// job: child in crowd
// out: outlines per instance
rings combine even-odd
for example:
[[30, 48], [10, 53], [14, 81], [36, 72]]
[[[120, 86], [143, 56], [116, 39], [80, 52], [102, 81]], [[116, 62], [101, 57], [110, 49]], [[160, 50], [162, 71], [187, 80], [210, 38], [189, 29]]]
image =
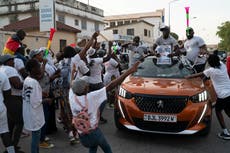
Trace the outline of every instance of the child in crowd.
[[213, 84], [215, 91], [217, 95], [217, 98], [215, 107], [216, 115], [222, 129], [222, 132], [218, 134], [219, 137], [226, 140], [230, 140], [230, 134], [227, 128], [226, 127], [222, 113], [222, 112], [224, 109], [228, 116], [228, 110], [230, 107], [230, 81], [225, 64], [222, 63], [217, 55], [213, 54], [211, 56], [210, 54], [207, 60], [210, 67], [202, 72], [188, 76], [185, 78], [203, 77], [205, 76], [206, 77], [210, 78]]
[[26, 69], [28, 71], [29, 75], [25, 80], [23, 86], [23, 112], [24, 126], [26, 130], [32, 131], [32, 132], [31, 153], [39, 153], [39, 148], [41, 129], [45, 122], [43, 109], [42, 100], [42, 89], [38, 81], [39, 80], [41, 79], [42, 75], [41, 67], [39, 62], [34, 59], [32, 59], [27, 62]]

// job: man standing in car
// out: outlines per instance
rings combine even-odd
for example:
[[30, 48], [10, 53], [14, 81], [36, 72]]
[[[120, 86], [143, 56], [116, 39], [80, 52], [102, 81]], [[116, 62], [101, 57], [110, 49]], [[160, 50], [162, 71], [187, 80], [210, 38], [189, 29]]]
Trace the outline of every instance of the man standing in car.
[[178, 44], [176, 39], [170, 35], [170, 28], [168, 26], [162, 25], [160, 28], [161, 33], [162, 31], [162, 36], [160, 36], [160, 37], [156, 39], [155, 43], [153, 45], [153, 49], [154, 53], [155, 51], [158, 46], [165, 45], [170, 45], [172, 51], [175, 51], [179, 49]]
[[190, 61], [197, 73], [202, 72], [204, 72], [203, 71], [205, 67], [207, 57], [203, 55], [208, 53], [206, 47], [204, 40], [200, 37], [196, 36], [194, 36], [194, 32], [193, 28], [189, 27], [186, 30], [186, 35], [187, 39], [184, 44], [184, 47], [186, 51], [186, 58]]

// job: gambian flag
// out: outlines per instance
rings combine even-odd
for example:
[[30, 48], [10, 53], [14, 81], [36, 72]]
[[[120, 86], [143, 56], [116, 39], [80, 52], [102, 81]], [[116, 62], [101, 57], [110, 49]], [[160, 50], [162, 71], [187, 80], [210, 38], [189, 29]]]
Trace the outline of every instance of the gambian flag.
[[3, 55], [6, 54], [14, 55], [16, 51], [21, 45], [18, 41], [16, 41], [10, 37], [7, 41], [4, 47], [2, 55], [3, 53]]

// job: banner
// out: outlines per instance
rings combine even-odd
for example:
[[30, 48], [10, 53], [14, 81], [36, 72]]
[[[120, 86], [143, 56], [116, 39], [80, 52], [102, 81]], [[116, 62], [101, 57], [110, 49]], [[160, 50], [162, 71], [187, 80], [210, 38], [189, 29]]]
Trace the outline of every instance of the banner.
[[46, 31], [50, 31], [50, 28], [54, 28], [55, 26], [55, 22], [54, 5], [54, 0], [39, 0], [39, 10], [40, 26], [40, 32]]

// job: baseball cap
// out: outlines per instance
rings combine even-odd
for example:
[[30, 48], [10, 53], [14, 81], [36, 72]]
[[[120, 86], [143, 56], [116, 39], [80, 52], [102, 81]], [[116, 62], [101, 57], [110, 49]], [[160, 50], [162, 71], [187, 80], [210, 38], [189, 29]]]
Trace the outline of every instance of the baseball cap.
[[161, 25], [160, 27], [160, 31], [166, 30], [170, 30], [170, 28], [169, 27], [165, 25]]
[[42, 52], [43, 52], [43, 50], [37, 49], [33, 50], [32, 50], [29, 55], [30, 59], [31, 59], [36, 55], [37, 55]]
[[3, 64], [4, 64], [11, 59], [14, 59], [14, 56], [8, 54], [0, 56], [0, 63]]
[[73, 93], [75, 93], [77, 95], [82, 95], [84, 93], [85, 89], [88, 85], [87, 81], [81, 78], [78, 78], [74, 80], [72, 84], [72, 89]]

